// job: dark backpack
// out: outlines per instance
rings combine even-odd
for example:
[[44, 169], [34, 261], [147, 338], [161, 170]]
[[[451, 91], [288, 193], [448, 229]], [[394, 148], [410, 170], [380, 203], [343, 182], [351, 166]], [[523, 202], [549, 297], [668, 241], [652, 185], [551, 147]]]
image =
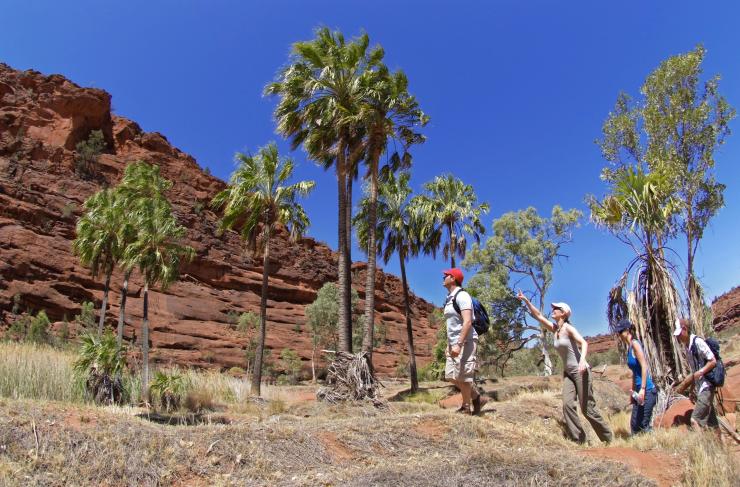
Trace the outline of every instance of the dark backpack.
[[[705, 375], [705, 377], [710, 384], [716, 387], [721, 387], [724, 385], [725, 377], [725, 367], [720, 355], [720, 344], [716, 339], [712, 338], [703, 339], [714, 355], [716, 360], [716, 364], [714, 368]], [[696, 346], [696, 337], [691, 345], [690, 350], [693, 355], [695, 365], [696, 364], [702, 364], [701, 368], [706, 364], [706, 360], [700, 355]]]
[[[472, 325], [476, 332], [479, 336], [488, 332], [490, 321], [487, 311], [481, 302], [476, 298], [471, 295], [474, 319]], [[461, 315], [461, 311], [456, 299], [459, 292], [463, 291], [462, 287], [453, 295], [452, 302], [454, 308], [457, 313]]]

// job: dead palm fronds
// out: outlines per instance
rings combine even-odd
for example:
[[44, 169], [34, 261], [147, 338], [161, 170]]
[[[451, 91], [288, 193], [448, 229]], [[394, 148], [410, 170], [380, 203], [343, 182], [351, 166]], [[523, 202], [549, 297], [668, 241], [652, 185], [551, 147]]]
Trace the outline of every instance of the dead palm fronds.
[[335, 358], [328, 367], [327, 378], [327, 385], [317, 390], [317, 400], [333, 403], [352, 401], [370, 400], [376, 407], [386, 407], [385, 402], [380, 399], [378, 393], [379, 387], [383, 387], [381, 382], [377, 379], [368, 364], [367, 353], [363, 352], [355, 354], [344, 352], [335, 352], [323, 351], [336, 354]]
[[[688, 373], [688, 366], [680, 345], [672, 334], [673, 327], [681, 308], [681, 300], [673, 280], [671, 264], [657, 251], [635, 257], [610, 292], [607, 305], [607, 314], [611, 330], [614, 331], [617, 324], [621, 319], [627, 318], [634, 324], [637, 337], [642, 342], [653, 379], [662, 388], [677, 383], [680, 377]], [[630, 274], [634, 269], [635, 273], [629, 283]]]

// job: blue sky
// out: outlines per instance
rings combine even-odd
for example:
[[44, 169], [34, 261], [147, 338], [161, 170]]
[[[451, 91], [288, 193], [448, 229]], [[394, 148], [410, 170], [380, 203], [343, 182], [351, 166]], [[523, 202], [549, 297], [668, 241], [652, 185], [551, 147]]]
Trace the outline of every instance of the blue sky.
[[[436, 175], [447, 171], [474, 185], [479, 198], [492, 206], [484, 224], [506, 212], [532, 206], [547, 215], [554, 204], [583, 209], [585, 194], [603, 195], [605, 188], [598, 176], [604, 162], [594, 141], [620, 90], [636, 95], [647, 74], [668, 56], [691, 50], [698, 42], [706, 46], [705, 75], [721, 73], [720, 91], [734, 107], [740, 108], [740, 37], [737, 26], [740, 8], [735, 2], [713, 2], [711, 8], [689, 1], [638, 2], [546, 1], [296, 1], [247, 2], [223, 0], [123, 2], [0, 0], [0, 61], [20, 69], [63, 74], [82, 86], [96, 86], [112, 93], [114, 112], [137, 121], [146, 131], [159, 131], [217, 176], [226, 180], [233, 169], [233, 153], [253, 150], [275, 139], [285, 155], [289, 145], [274, 133], [273, 100], [262, 97], [262, 89], [287, 61], [291, 42], [310, 38], [315, 27], [323, 25], [342, 30], [349, 38], [363, 30], [386, 49], [386, 63], [407, 73], [412, 91], [431, 118], [425, 144], [414, 151], [413, 185], [416, 190]], [[548, 299], [569, 302], [574, 310], [573, 321], [585, 335], [606, 332], [605, 295], [632, 256], [615, 238], [585, 222], [564, 251], [571, 257], [558, 263]], [[739, 220], [740, 212], [740, 134], [734, 134], [716, 155], [718, 180], [727, 184], [726, 206], [712, 222], [698, 253], [697, 271], [711, 299], [740, 283]], [[313, 225], [308, 234], [336, 248], [336, 184], [332, 174], [322, 171], [299, 150], [291, 154], [299, 164], [297, 178], [317, 180], [318, 189], [305, 203]], [[417, 258], [408, 265], [411, 288], [418, 294], [438, 304], [444, 295], [439, 272], [445, 265], [441, 259]], [[398, 266], [394, 260], [384, 269], [397, 274]], [[355, 246], [354, 259], [364, 258]], [[737, 119], [730, 126], [739, 133]]]

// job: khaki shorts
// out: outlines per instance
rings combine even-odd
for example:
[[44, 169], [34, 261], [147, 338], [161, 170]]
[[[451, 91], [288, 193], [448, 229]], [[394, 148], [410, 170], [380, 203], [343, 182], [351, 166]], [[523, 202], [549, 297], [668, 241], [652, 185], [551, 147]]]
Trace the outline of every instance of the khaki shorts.
[[476, 356], [477, 348], [477, 342], [474, 340], [468, 340], [464, 345], [460, 355], [454, 358], [449, 356], [451, 347], [448, 346], [445, 370], [445, 380], [452, 381], [474, 382], [474, 376], [477, 369], [477, 360]]

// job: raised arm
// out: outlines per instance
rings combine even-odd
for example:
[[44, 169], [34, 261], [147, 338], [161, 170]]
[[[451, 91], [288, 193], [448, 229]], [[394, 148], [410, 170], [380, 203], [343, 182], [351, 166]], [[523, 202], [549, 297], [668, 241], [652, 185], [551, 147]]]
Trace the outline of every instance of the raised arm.
[[531, 316], [539, 322], [547, 329], [552, 332], [554, 332], [555, 328], [554, 324], [545, 317], [530, 301], [522, 292], [523, 291], [519, 290], [517, 296], [527, 307]]

